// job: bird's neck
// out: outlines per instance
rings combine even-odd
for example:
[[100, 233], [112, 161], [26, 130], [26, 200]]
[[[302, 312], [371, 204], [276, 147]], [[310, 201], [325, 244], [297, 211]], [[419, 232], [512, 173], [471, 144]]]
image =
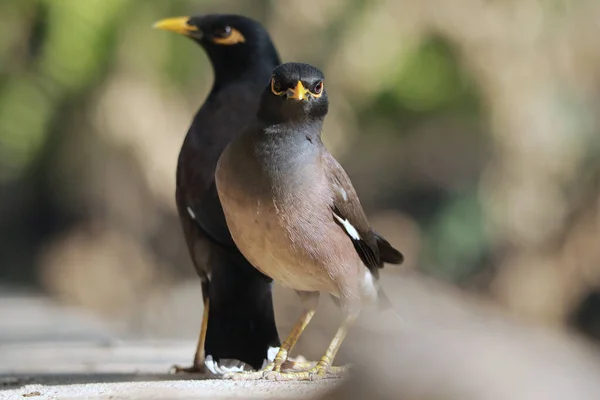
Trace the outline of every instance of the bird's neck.
[[225, 65], [226, 63], [222, 61], [213, 61], [212, 66], [214, 77], [214, 86], [218, 88], [226, 82], [232, 82], [243, 79], [251, 71], [255, 71], [260, 68], [256, 65], [251, 64], [253, 63], [243, 64], [238, 64], [234, 66], [230, 65]]
[[280, 62], [276, 53], [272, 54], [268, 53], [262, 56], [257, 53], [248, 56], [231, 58], [217, 57], [210, 57], [214, 76], [214, 81], [216, 85], [243, 79], [255, 80], [259, 77], [265, 79], [264, 85], [266, 85], [268, 78], [276, 67]]
[[313, 119], [306, 119], [295, 121], [288, 121], [281, 123], [271, 123], [264, 124], [262, 130], [265, 140], [291, 144], [316, 144], [321, 143], [321, 133], [324, 120], [321, 118], [315, 118]]

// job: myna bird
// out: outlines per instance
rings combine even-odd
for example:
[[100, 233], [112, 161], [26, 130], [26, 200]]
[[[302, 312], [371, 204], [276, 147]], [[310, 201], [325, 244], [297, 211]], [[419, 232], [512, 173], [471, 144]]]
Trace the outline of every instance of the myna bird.
[[[231, 234], [239, 249], [256, 268], [276, 281], [297, 291], [305, 310], [273, 361], [257, 373], [228, 375], [240, 379], [315, 379], [325, 376], [350, 326], [357, 317], [364, 301], [376, 303], [382, 294], [376, 281], [384, 262], [400, 264], [404, 256], [370, 227], [351, 181], [341, 166], [326, 149], [321, 140], [321, 129], [328, 110], [328, 100], [322, 72], [310, 65], [301, 63], [286, 63], [276, 68], [267, 87], [263, 91], [257, 115], [244, 132], [230, 143], [221, 156], [216, 171], [217, 189]], [[303, 372], [282, 372], [280, 367], [316, 311], [320, 291], [329, 293], [342, 310], [343, 321], [325, 354], [314, 368]]]
[[227, 372], [226, 363], [233, 370], [247, 369], [248, 365], [255, 369], [261, 368], [271, 347], [276, 349], [280, 344], [275, 322], [272, 300], [272, 280], [256, 270], [238, 250], [229, 233], [215, 186], [215, 168], [220, 155], [226, 146], [257, 113], [258, 99], [274, 68], [280, 63], [278, 54], [266, 30], [257, 21], [237, 15], [207, 15], [165, 19], [154, 24], [155, 28], [176, 32], [192, 39], [206, 51], [214, 71], [214, 83], [207, 99], [195, 116], [184, 140], [179, 156], [176, 174], [176, 201], [179, 217], [193, 264], [201, 280], [204, 308], [201, 330], [193, 365], [188, 368], [175, 367], [178, 372], [204, 372], [206, 364], [213, 373]]

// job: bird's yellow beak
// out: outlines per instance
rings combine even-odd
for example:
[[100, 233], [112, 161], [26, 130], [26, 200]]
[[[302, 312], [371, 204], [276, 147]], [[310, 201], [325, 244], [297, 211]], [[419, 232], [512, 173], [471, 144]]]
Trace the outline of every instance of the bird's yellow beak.
[[286, 94], [288, 98], [292, 98], [296, 100], [301, 101], [307, 99], [310, 92], [309, 90], [304, 87], [301, 81], [298, 81], [297, 85], [292, 89], [288, 89]]
[[177, 17], [175, 18], [171, 18], [163, 19], [157, 22], [153, 26], [153, 28], [165, 30], [188, 36], [195, 32], [199, 31], [198, 27], [189, 24], [190, 17]]

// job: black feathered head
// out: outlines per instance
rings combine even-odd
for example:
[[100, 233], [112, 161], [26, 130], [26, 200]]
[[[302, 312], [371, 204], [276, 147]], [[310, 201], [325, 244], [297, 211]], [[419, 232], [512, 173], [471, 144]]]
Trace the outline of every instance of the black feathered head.
[[211, 14], [200, 16], [168, 18], [154, 23], [154, 28], [166, 30], [181, 34], [190, 38], [199, 44], [204, 48], [217, 72], [221, 72], [222, 69], [234, 71], [245, 71], [253, 63], [269, 63], [273, 65], [279, 64], [279, 56], [266, 29], [258, 22], [247, 17], [231, 14]]
[[273, 122], [282, 122], [300, 120], [323, 119], [328, 111], [328, 102], [327, 93], [324, 86], [324, 75], [320, 70], [309, 64], [293, 62], [280, 65], [274, 70], [270, 81], [265, 89], [261, 98], [261, 104], [259, 114], [259, 118]]

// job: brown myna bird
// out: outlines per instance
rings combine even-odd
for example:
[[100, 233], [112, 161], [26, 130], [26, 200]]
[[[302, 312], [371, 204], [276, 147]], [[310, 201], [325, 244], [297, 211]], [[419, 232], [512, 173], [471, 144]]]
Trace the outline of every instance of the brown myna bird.
[[237, 15], [208, 15], [165, 19], [156, 23], [153, 27], [178, 33], [190, 38], [205, 50], [213, 67], [214, 84], [205, 102], [196, 114], [184, 140], [179, 156], [176, 174], [176, 201], [179, 217], [193, 264], [201, 280], [204, 308], [201, 330], [193, 365], [188, 368], [175, 367], [178, 372], [204, 372], [206, 366], [214, 373], [245, 369], [249, 366], [255, 369], [261, 368], [271, 347], [276, 349], [280, 344], [275, 322], [272, 300], [272, 280], [255, 269], [238, 250], [229, 233], [215, 186], [215, 168], [220, 155], [229, 142], [240, 133], [257, 112], [258, 99], [274, 68], [280, 63], [278, 54], [266, 30], [257, 21]]
[[[274, 361], [257, 373], [228, 374], [234, 379], [315, 379], [325, 376], [347, 332], [365, 302], [376, 303], [382, 294], [376, 282], [384, 262], [400, 264], [404, 257], [370, 227], [351, 181], [341, 166], [326, 149], [321, 140], [321, 129], [328, 110], [328, 100], [322, 72], [310, 65], [301, 63], [286, 63], [276, 68], [260, 99], [259, 111], [246, 130], [229, 144], [219, 160], [216, 173], [217, 189], [231, 234], [239, 249], [254, 266], [277, 282], [295, 290], [302, 301], [304, 312], [280, 349]], [[280, 367], [316, 311], [320, 291], [329, 293], [342, 310], [343, 321], [325, 354], [314, 368], [303, 372], [282, 372]]]

